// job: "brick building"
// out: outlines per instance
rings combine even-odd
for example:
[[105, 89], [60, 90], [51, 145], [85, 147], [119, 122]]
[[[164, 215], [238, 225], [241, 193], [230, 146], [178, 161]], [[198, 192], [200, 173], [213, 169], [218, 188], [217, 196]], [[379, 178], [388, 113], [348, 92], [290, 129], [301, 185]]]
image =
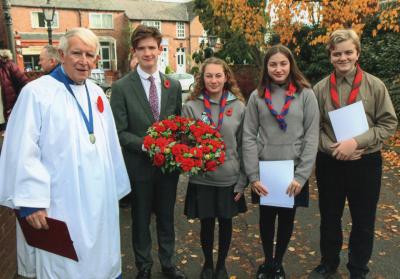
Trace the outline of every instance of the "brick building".
[[[103, 68], [107, 74], [116, 78], [128, 70], [129, 44], [129, 34], [139, 23], [157, 27], [164, 34], [163, 47], [163, 52], [160, 58], [160, 65], [163, 70], [168, 66], [174, 71], [179, 72], [189, 71], [191, 66], [191, 54], [198, 49], [200, 43], [204, 38], [204, 31], [198, 19], [193, 13], [193, 2], [183, 3], [160, 2], [156, 1], [116, 0], [102, 1], [79, 0], [50, 0], [56, 9], [54, 20], [52, 26], [53, 44], [57, 45], [60, 37], [69, 29], [79, 26], [89, 28], [99, 36], [101, 44], [99, 67]], [[47, 2], [43, 0], [10, 0], [17, 56], [16, 60], [19, 66], [27, 71], [34, 70], [40, 70], [38, 63], [39, 55], [41, 48], [48, 43], [47, 27], [41, 7]], [[5, 19], [0, 17], [0, 32], [0, 47], [6, 46]]]
[[191, 56], [194, 51], [198, 50], [201, 41], [206, 39], [204, 30], [198, 18], [193, 12], [193, 2], [185, 3], [177, 3], [150, 1], [125, 1], [124, 4], [125, 11], [130, 23], [130, 28], [133, 30], [137, 25], [142, 24], [155, 27], [159, 29], [163, 35], [163, 39], [161, 43], [163, 50], [159, 63], [162, 70], [169, 66], [174, 72], [184, 72], [189, 71], [192, 65]]

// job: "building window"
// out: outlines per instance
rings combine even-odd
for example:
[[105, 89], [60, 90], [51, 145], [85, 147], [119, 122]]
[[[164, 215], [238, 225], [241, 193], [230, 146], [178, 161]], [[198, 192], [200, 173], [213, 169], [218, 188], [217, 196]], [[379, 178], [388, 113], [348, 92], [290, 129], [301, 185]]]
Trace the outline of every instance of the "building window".
[[161, 33], [161, 22], [159, 21], [142, 21], [142, 24], [149, 27], [153, 27], [157, 28]]
[[108, 13], [90, 13], [89, 16], [89, 24], [90, 28], [97, 29], [112, 29], [113, 27], [113, 18], [112, 14]]
[[206, 31], [204, 30], [203, 29], [202, 34], [199, 38], [199, 44], [204, 43], [202, 44], [206, 44], [208, 43], [208, 39], [207, 36], [208, 36]]
[[100, 42], [100, 51], [99, 68], [101, 68], [105, 70], [110, 70], [111, 68], [111, 60], [112, 55], [111, 48], [112, 47], [110, 42]]
[[178, 22], [176, 23], [177, 33], [177, 38], [181, 38], [181, 39], [185, 38], [185, 23], [183, 22]]
[[[36, 11], [31, 13], [31, 17], [32, 27], [35, 28], [47, 28], [47, 24], [45, 19], [44, 16], [43, 12], [40, 12]], [[52, 22], [52, 28], [58, 28], [59, 26], [59, 17], [58, 12], [55, 12], [53, 21]]]
[[25, 55], [23, 56], [24, 66], [24, 71], [28, 72], [33, 71], [40, 71], [41, 68], [39, 64], [38, 65], [39, 59], [39, 55]]

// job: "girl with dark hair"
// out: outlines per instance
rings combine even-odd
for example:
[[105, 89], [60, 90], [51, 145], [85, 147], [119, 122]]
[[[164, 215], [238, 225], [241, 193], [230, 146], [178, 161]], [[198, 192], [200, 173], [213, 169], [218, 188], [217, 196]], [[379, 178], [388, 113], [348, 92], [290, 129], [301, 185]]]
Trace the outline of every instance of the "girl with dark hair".
[[[296, 206], [308, 206], [308, 179], [311, 173], [317, 151], [319, 127], [319, 115], [317, 102], [308, 82], [298, 68], [291, 52], [288, 48], [282, 45], [275, 45], [268, 50], [265, 56], [260, 85], [251, 95], [246, 109], [243, 130], [243, 159], [246, 172], [251, 183], [253, 197], [258, 202], [261, 195], [268, 195], [268, 185], [263, 185], [260, 180], [259, 161], [293, 160], [295, 167], [294, 178], [288, 187], [286, 193], [290, 196], [295, 196], [295, 203], [294, 208], [288, 208], [260, 205], [260, 217], [259, 221], [261, 238], [266, 261], [259, 267], [256, 278], [260, 279], [269, 278], [285, 278], [285, 273], [282, 266], [282, 261], [293, 231]], [[273, 250], [276, 217], [278, 221], [278, 227], [276, 238], [275, 256]]]
[[[212, 57], [203, 62], [200, 73], [197, 79], [195, 88], [191, 96], [183, 108], [183, 115], [195, 119], [200, 119], [209, 124], [213, 124], [215, 128], [221, 133], [225, 144], [225, 163], [212, 172], [190, 177], [185, 204], [185, 215], [189, 218], [199, 218], [201, 222], [200, 240], [205, 260], [200, 277], [202, 279], [229, 279], [225, 264], [225, 260], [227, 256], [232, 236], [232, 218], [240, 212], [246, 212], [246, 206], [243, 194], [247, 181], [241, 162], [241, 151], [242, 123], [245, 109], [244, 100], [237, 86], [233, 75], [227, 64], [223, 60]], [[213, 263], [213, 247], [215, 222], [218, 218], [219, 228], [219, 241], [218, 258], [215, 273]]]

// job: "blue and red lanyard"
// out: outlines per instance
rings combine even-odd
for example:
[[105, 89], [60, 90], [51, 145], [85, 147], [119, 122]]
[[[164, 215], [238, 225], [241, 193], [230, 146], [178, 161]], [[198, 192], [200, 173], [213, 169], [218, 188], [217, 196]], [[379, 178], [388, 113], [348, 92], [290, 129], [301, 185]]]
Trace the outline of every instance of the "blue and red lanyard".
[[276, 119], [281, 129], [286, 132], [287, 126], [287, 124], [285, 120], [285, 116], [286, 116], [289, 110], [291, 103], [295, 97], [294, 96], [297, 90], [293, 83], [290, 83], [286, 92], [285, 97], [285, 103], [280, 113], [278, 115], [278, 113], [274, 108], [272, 104], [272, 101], [270, 89], [267, 87], [265, 90], [264, 96], [265, 102], [271, 113]]
[[[223, 121], [225, 108], [227, 103], [228, 93], [228, 91], [224, 91], [221, 98], [219, 106], [218, 125], [214, 128], [219, 131], [220, 131]], [[215, 125], [212, 119], [211, 110], [211, 106], [209, 93], [207, 91], [202, 93], [203, 95], [203, 100], [205, 112], [211, 124], [215, 126]]]
[[[360, 88], [361, 83], [363, 76], [363, 72], [360, 67], [361, 66], [357, 65], [357, 71], [352, 84], [352, 88], [347, 102], [347, 105], [354, 103], [356, 101]], [[332, 101], [333, 106], [337, 109], [341, 107], [340, 105], [338, 93], [335, 73], [330, 74], [330, 93]]]

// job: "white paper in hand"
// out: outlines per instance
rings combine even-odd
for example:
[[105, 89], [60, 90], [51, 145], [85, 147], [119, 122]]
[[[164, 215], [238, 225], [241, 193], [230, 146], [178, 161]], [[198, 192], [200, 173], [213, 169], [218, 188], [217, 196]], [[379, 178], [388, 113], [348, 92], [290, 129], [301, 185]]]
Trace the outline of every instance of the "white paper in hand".
[[355, 137], [360, 135], [369, 130], [368, 123], [362, 101], [359, 101], [352, 104], [336, 110], [328, 112], [328, 114], [332, 124], [333, 130], [335, 134], [337, 142], [341, 142]]
[[284, 160], [282, 161], [260, 161], [259, 166], [261, 183], [267, 187], [268, 191], [268, 196], [260, 196], [260, 205], [267, 205], [279, 207], [293, 208], [294, 202], [294, 196], [290, 197], [286, 192], [288, 187], [294, 178], [294, 160]]

